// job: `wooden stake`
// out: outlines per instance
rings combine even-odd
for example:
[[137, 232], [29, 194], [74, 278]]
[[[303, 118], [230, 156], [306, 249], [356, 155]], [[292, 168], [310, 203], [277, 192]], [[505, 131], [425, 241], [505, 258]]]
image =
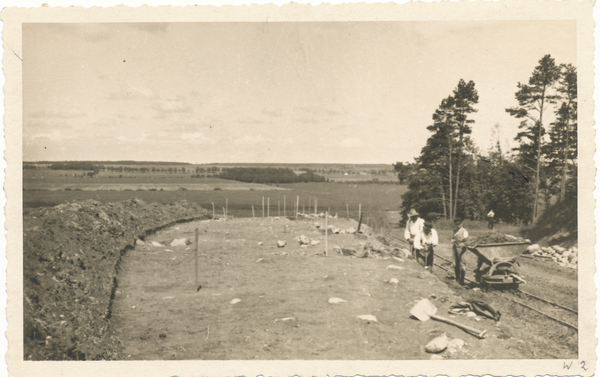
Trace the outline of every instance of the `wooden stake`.
[[267, 200], [267, 217], [270, 217], [270, 197], [268, 197]]
[[317, 206], [318, 200], [319, 199], [315, 198], [315, 215], [317, 215]]
[[283, 209], [284, 207], [284, 211], [283, 213], [285, 218], [286, 216], [286, 197], [284, 194], [284, 205]]
[[278, 199], [278, 217], [282, 216], [281, 215], [280, 210], [280, 202]]
[[265, 213], [264, 208], [265, 210], [264, 205], [264, 195], [262, 198], [262, 216], [263, 218]]
[[299, 194], [297, 197], [296, 208], [296, 212], [295, 217], [297, 221], [299, 206]]
[[325, 256], [329, 255], [328, 254], [328, 212], [326, 212], [325, 217], [325, 245], [326, 247], [325, 252]]
[[357, 231], [356, 233], [360, 233], [360, 230], [362, 222], [362, 213], [360, 213], [359, 216], [359, 221]]
[[255, 218], [255, 214], [254, 207], [252, 204], [252, 212], [253, 218]]
[[215, 205], [216, 204], [212, 203], [213, 211], [213, 220], [215, 217]]
[[348, 204], [346, 204], [347, 210], [347, 220], [349, 220], [349, 208]]
[[228, 210], [228, 198], [226, 198], [226, 204], [225, 208], [226, 212], [225, 212], [227, 216]]
[[359, 202], [359, 218], [362, 218], [361, 204]]
[[312, 197], [309, 196], [309, 215], [312, 211]]
[[194, 258], [195, 264], [195, 285], [196, 293], [199, 289], [198, 276], [198, 262], [199, 242], [198, 244], [199, 236], [199, 231], [197, 227], [195, 230], [195, 242], [196, 246], [195, 251], [195, 260]]
[[226, 213], [226, 211], [225, 207], [222, 207], [225, 221], [227, 217]]

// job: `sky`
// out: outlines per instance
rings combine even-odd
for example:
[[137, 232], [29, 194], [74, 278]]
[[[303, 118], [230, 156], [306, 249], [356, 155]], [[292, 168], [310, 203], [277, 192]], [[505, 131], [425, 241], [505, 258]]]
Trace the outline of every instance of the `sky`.
[[516, 106], [517, 82], [526, 82], [540, 59], [548, 53], [559, 63], [577, 64], [575, 21], [433, 22], [161, 23], [119, 23], [23, 24], [23, 161], [90, 160], [132, 160], [207, 163], [261, 162], [266, 163], [377, 163], [412, 162], [431, 134], [425, 128], [432, 123], [432, 115], [442, 100], [452, 94], [460, 79], [473, 80], [479, 95], [472, 138], [483, 152], [491, 146], [496, 123], [503, 148], [513, 147], [519, 121], [505, 113], [505, 108]]

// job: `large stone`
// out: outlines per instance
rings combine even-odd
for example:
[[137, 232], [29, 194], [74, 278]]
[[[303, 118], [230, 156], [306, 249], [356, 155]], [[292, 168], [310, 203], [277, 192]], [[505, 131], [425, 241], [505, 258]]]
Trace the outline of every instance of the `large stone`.
[[185, 246], [186, 244], [186, 238], [181, 238], [179, 239], [174, 239], [170, 244], [170, 246]]
[[297, 238], [297, 239], [300, 245], [306, 245], [310, 243], [312, 241], [309, 238], [304, 235], [302, 235]]
[[352, 256], [356, 254], [357, 252], [356, 250], [348, 248], [341, 248], [341, 251], [342, 255], [347, 256]]
[[439, 353], [444, 351], [448, 346], [449, 341], [447, 336], [448, 335], [444, 334], [430, 341], [425, 347], [426, 352], [431, 353]]
[[539, 245], [540, 244], [534, 244], [527, 247], [526, 252], [528, 254], [533, 254], [540, 251], [541, 249]]
[[139, 239], [136, 240], [136, 245], [140, 246], [145, 245], [145, 242]]
[[350, 227], [346, 229], [346, 233], [351, 234], [352, 234], [356, 233], [356, 229], [354, 227]]
[[281, 240], [277, 241], [277, 247], [281, 248], [285, 246], [286, 244], [286, 242]]

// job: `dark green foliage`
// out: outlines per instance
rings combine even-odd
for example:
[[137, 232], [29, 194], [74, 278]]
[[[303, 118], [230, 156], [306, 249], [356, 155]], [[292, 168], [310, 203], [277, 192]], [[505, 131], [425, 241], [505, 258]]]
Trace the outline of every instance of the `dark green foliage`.
[[325, 178], [314, 173], [314, 171], [306, 168], [302, 169], [303, 173], [298, 175], [292, 170], [288, 168], [223, 168], [221, 173], [218, 176], [219, 178], [251, 183], [261, 183], [265, 184], [282, 183], [313, 182], [325, 182]]

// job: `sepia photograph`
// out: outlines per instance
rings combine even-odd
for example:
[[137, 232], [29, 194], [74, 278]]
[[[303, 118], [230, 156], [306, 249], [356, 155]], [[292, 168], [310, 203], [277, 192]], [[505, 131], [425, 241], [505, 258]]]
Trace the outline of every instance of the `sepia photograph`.
[[552, 17], [500, 19], [445, 17], [335, 19], [286, 17], [285, 9], [259, 8], [248, 19], [212, 20], [181, 11], [182, 19], [158, 17], [158, 8], [146, 9], [153, 18], [89, 17], [94, 10], [56, 10], [59, 20], [3, 11], [3, 19], [17, 18], [21, 45], [3, 57], [21, 68], [15, 133], [7, 129], [7, 151], [16, 153], [7, 171], [16, 195], [8, 194], [7, 221], [13, 220], [18, 233], [9, 237], [9, 303], [17, 319], [9, 320], [9, 366], [40, 371], [46, 361], [81, 371], [98, 361], [122, 375], [124, 365], [143, 365], [147, 373], [175, 371], [170, 365], [186, 366], [190, 376], [208, 366], [200, 375], [223, 375], [216, 362], [233, 361], [253, 366], [317, 361], [344, 371], [343, 365], [389, 365], [377, 374], [399, 372], [398, 365], [432, 366], [447, 374], [468, 360], [460, 371], [519, 373], [534, 365], [569, 374], [591, 375], [595, 367], [594, 269], [593, 132], [590, 34], [591, 6], [584, 2], [564, 17], [558, 7]]

